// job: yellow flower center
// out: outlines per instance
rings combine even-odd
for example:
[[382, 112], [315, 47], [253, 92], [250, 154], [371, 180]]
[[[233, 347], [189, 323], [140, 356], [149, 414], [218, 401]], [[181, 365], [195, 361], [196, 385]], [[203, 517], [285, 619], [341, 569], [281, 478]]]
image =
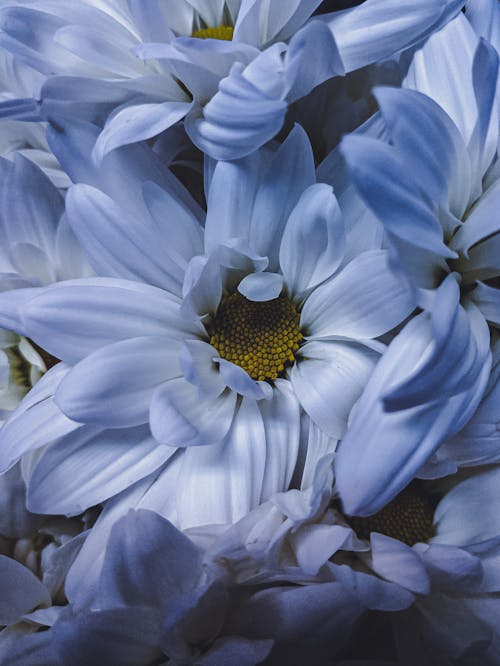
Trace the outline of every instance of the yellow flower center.
[[378, 513], [368, 517], [348, 517], [348, 522], [360, 538], [369, 539], [370, 532], [377, 532], [399, 540], [410, 546], [422, 542], [426, 542], [434, 535], [433, 520], [433, 510], [431, 505], [415, 484], [410, 484]]
[[212, 325], [210, 342], [217, 350], [221, 357], [243, 368], [255, 380], [275, 380], [284, 370], [285, 366], [293, 362], [303, 336], [299, 328], [300, 316], [294, 304], [284, 295], [270, 301], [260, 302], [251, 301], [237, 291], [221, 301]]
[[192, 37], [196, 38], [205, 39], [215, 39], [222, 40], [231, 41], [233, 37], [234, 28], [231, 26], [225, 25], [221, 25], [216, 27], [211, 27], [197, 30], [192, 33]]

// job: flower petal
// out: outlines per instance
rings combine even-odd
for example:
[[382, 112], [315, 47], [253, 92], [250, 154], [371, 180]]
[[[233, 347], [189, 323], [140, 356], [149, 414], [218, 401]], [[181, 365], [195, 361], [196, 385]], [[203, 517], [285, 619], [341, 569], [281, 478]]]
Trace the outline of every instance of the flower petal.
[[143, 336], [111, 344], [97, 350], [78, 363], [63, 379], [55, 395], [55, 402], [66, 415], [77, 421], [111, 427], [120, 427], [133, 426], [148, 422], [150, 402], [157, 387], [167, 380], [181, 376], [177, 347], [168, 336]]
[[315, 184], [305, 190], [290, 215], [283, 233], [279, 254], [279, 261], [289, 292], [296, 297], [308, 289], [315, 287], [332, 275], [337, 269], [343, 258], [345, 246], [345, 229], [337, 201], [329, 185]]
[[85, 426], [77, 432], [64, 437], [44, 452], [37, 464], [28, 483], [28, 505], [31, 511], [38, 513], [76, 515], [120, 492], [159, 468], [176, 450], [158, 444], [151, 435], [148, 427], [142, 426], [133, 428], [104, 430], [100, 428]]
[[127, 105], [109, 118], [95, 145], [93, 156], [97, 163], [101, 162], [106, 154], [121, 146], [147, 139], [157, 135], [184, 117], [192, 107], [192, 103], [177, 101], [170, 101], [161, 103], [149, 103], [134, 105]]
[[304, 304], [301, 316], [301, 324], [312, 338], [335, 336], [360, 340], [377, 337], [390, 330], [406, 318], [415, 307], [415, 299], [412, 291], [404, 280], [390, 269], [388, 252], [384, 250], [376, 250], [362, 253], [352, 261], [337, 275], [313, 291]]
[[236, 522], [259, 504], [261, 496], [267, 453], [267, 439], [261, 415], [255, 401], [243, 398], [235, 416], [230, 430], [225, 438], [218, 443], [213, 445], [188, 449], [185, 454], [178, 482], [178, 500], [177, 507], [181, 529], [200, 525], [221, 523], [226, 524]]
[[361, 394], [379, 356], [364, 346], [339, 341], [312, 341], [301, 347], [301, 355], [305, 358], [296, 362], [291, 371], [291, 381], [299, 402], [315, 423], [332, 438], [339, 439], [344, 434], [349, 414], [354, 404]]
[[151, 429], [155, 438], [160, 442], [167, 445], [181, 447], [210, 445], [221, 441], [229, 430], [234, 414], [236, 399], [234, 391], [228, 390], [217, 396], [203, 396], [198, 389], [183, 378], [167, 381], [156, 389], [151, 401], [150, 414]]

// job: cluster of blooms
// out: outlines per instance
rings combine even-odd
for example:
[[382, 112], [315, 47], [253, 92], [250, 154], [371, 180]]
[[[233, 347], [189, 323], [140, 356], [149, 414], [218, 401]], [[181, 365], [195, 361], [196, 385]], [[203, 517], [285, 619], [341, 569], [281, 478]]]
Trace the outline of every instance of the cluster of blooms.
[[302, 666], [499, 666], [500, 647], [500, 2], [491, 0], [0, 0], [0, 663], [4, 666]]

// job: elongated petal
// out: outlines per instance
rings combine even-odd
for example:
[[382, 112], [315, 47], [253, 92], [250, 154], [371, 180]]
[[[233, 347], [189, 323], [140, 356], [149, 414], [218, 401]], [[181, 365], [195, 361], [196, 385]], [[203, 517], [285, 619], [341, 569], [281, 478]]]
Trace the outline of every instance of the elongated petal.
[[2, 625], [14, 624], [20, 621], [23, 615], [34, 609], [39, 605], [50, 603], [50, 596], [47, 590], [31, 571], [15, 560], [0, 554], [0, 621]]
[[362, 253], [352, 261], [337, 275], [315, 290], [306, 301], [301, 314], [301, 323], [311, 338], [320, 338], [335, 336], [360, 340], [378, 337], [404, 320], [415, 307], [415, 299], [412, 291], [404, 280], [390, 270], [387, 250], [381, 250]]
[[308, 289], [315, 287], [329, 277], [335, 272], [343, 258], [345, 246], [345, 230], [338, 203], [329, 186], [317, 183], [305, 190], [289, 218], [284, 231], [280, 247], [280, 264], [289, 292], [294, 295], [299, 295]]
[[55, 445], [47, 449], [38, 462], [29, 481], [28, 488], [28, 505], [33, 512], [40, 513], [76, 515], [120, 492], [159, 468], [176, 450], [158, 444], [151, 435], [147, 426], [133, 428], [108, 430], [87, 426], [61, 439]]
[[55, 402], [66, 415], [79, 422], [111, 427], [133, 426], [148, 422], [150, 403], [156, 388], [164, 382], [182, 374], [178, 359], [178, 350], [169, 337], [163, 336], [143, 337], [121, 341], [101, 348], [78, 363], [65, 377], [56, 392]]
[[498, 506], [500, 501], [498, 490], [499, 473], [497, 468], [476, 475], [460, 483], [447, 493], [436, 509], [435, 518], [437, 534], [432, 541], [458, 546], [471, 546], [488, 540], [497, 536], [499, 520]]
[[460, 11], [463, 3], [458, 0], [449, 0], [442, 2], [435, 0], [419, 0], [406, 7], [403, 15], [401, 5], [395, 0], [368, 0], [344, 12], [335, 12], [325, 17], [337, 42], [341, 57], [348, 72], [377, 61], [389, 59], [394, 54], [423, 40], [447, 22], [452, 16]]
[[[113, 525], [102, 571], [100, 596], [102, 604], [108, 607], [125, 606], [133, 606], [142, 602], [163, 611], [174, 605], [176, 601], [193, 593], [193, 588], [201, 572], [201, 551], [185, 536], [170, 523], [154, 512], [143, 510], [131, 511]], [[170, 564], [165, 567], [165, 560]]]
[[300, 354], [305, 358], [294, 365], [291, 372], [291, 379], [294, 390], [302, 406], [316, 424], [332, 438], [339, 439], [343, 435], [347, 425], [347, 419], [355, 401], [359, 398], [379, 356], [361, 345], [329, 341], [312, 341], [303, 346]]
[[471, 168], [470, 161], [463, 138], [455, 125], [439, 105], [427, 97], [415, 91], [392, 88], [378, 88], [375, 93], [392, 141], [408, 163], [407, 169], [417, 175], [419, 186], [431, 199], [445, 208], [449, 207], [456, 217], [461, 218], [468, 204], [470, 195]]
[[363, 199], [391, 234], [416, 246], [427, 250], [436, 255], [448, 258], [456, 256], [444, 245], [442, 228], [431, 206], [426, 194], [420, 189], [407, 169], [406, 163], [398, 154], [395, 148], [380, 141], [362, 136], [350, 135], [342, 141], [343, 153], [356, 186]]
[[394, 582], [418, 594], [428, 594], [430, 590], [430, 584], [428, 575], [419, 557], [410, 547], [395, 539], [375, 532], [371, 534], [371, 544], [372, 564], [374, 571], [386, 579]]
[[[109, 343], [145, 335], [162, 336], [171, 334], [173, 338], [191, 337], [188, 332], [192, 327], [180, 318], [178, 301], [163, 290], [137, 282], [107, 278], [95, 278], [68, 281], [51, 286], [30, 301], [24, 309], [24, 319], [28, 335], [44, 348], [58, 358], [74, 363], [93, 351]], [[87, 334], [82, 336], [83, 329]]]
[[[336, 460], [336, 482], [346, 511], [351, 514], [368, 515], [379, 510], [403, 488], [445, 439], [456, 432], [472, 414], [480, 400], [485, 388], [490, 366], [489, 349], [483, 350], [474, 363], [474, 380], [466, 390], [460, 384], [460, 365], [454, 372], [455, 391], [441, 392], [439, 380], [444, 383], [455, 366], [453, 337], [440, 353], [440, 360], [444, 364], [441, 375], [429, 381], [426, 386], [422, 383], [419, 404], [391, 411], [385, 410], [383, 396], [389, 392], [392, 382], [411, 375], [421, 364], [422, 355], [428, 353], [432, 342], [432, 331], [425, 312], [412, 320], [392, 342], [376, 368], [355, 411], [351, 424], [341, 444]], [[466, 368], [465, 372], [470, 373], [472, 368]]]
[[93, 268], [101, 275], [142, 281], [168, 290], [175, 294], [180, 295], [183, 276], [182, 268], [168, 261], [168, 253], [163, 246], [162, 237], [157, 234], [152, 224], [138, 220], [126, 212], [108, 196], [96, 189], [86, 185], [76, 185], [67, 193], [67, 210], [69, 222], [83, 247]]
[[184, 457], [178, 483], [178, 502], [177, 506], [180, 524], [183, 529], [194, 526], [219, 523], [234, 523], [259, 504], [261, 495], [266, 461], [267, 441], [262, 417], [254, 400], [243, 399], [233, 421], [232, 426], [225, 439], [214, 445], [187, 449]]
[[255, 250], [270, 259], [270, 270], [277, 271], [279, 267], [278, 256], [282, 235], [289, 216], [305, 190], [315, 182], [314, 161], [310, 143], [305, 131], [297, 124], [273, 155], [268, 164], [260, 173], [260, 180], [252, 211], [249, 229], [249, 242]]
[[95, 146], [93, 154], [95, 160], [100, 163], [105, 155], [112, 150], [121, 146], [147, 139], [157, 135], [184, 117], [190, 111], [191, 103], [174, 101], [174, 102], [155, 103], [127, 106], [111, 117], [107, 122]]
[[43, 376], [40, 380], [25, 397], [0, 430], [0, 471], [5, 471], [9, 468], [24, 454], [56, 441], [67, 434], [78, 429], [81, 425], [67, 418], [55, 404], [53, 398], [58, 386], [68, 369], [62, 364], [58, 364]]
[[300, 405], [289, 382], [282, 380], [276, 380], [272, 399], [261, 401], [258, 405], [264, 425], [266, 441], [270, 443], [267, 449], [265, 469], [261, 495], [261, 502], [265, 501], [276, 493], [287, 490], [297, 463], [300, 439]]
[[467, 145], [477, 122], [477, 110], [473, 102], [474, 98], [472, 71], [473, 56], [479, 40], [464, 15], [459, 15], [441, 30], [430, 37], [422, 49], [416, 53], [403, 85], [421, 92], [432, 98], [446, 111], [460, 131]]
[[294, 35], [290, 41], [285, 58], [285, 77], [287, 88], [287, 101], [290, 103], [306, 95], [314, 88], [332, 77], [344, 74], [344, 66], [335, 41], [329, 28], [319, 21], [311, 21]]
[[213, 444], [222, 440], [230, 428], [234, 413], [236, 396], [233, 391], [227, 390], [220, 395], [203, 396], [198, 389], [183, 378], [171, 380], [158, 387], [152, 397], [150, 411], [150, 423], [153, 434], [159, 442], [172, 446], [201, 446]]

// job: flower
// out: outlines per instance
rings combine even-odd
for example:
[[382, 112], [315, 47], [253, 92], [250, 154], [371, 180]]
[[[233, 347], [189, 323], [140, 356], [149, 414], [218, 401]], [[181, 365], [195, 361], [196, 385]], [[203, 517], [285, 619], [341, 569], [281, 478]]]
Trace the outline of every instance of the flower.
[[[71, 115], [106, 123], [95, 150], [97, 160], [116, 147], [155, 136], [186, 116], [186, 128], [195, 144], [216, 159], [235, 159], [248, 154], [273, 137], [281, 127], [288, 104], [304, 95], [327, 78], [344, 73], [343, 60], [348, 63], [347, 72], [379, 59], [386, 59], [424, 39], [461, 9], [462, 1], [414, 0], [407, 9], [405, 22], [386, 22], [387, 13], [395, 12], [394, 0], [370, 0], [345, 12], [333, 12], [309, 21], [320, 0], [310, 0], [283, 5], [280, 0], [198, 1], [178, 0], [167, 12], [160, 2], [144, 3], [89, 2], [77, 7], [65, 7], [42, 0], [32, 0], [28, 6], [3, 6], [0, 16], [0, 44], [48, 79], [41, 91], [41, 118], [60, 119]], [[3, 105], [5, 116], [33, 114], [33, 99], [27, 98]], [[335, 39], [343, 45], [340, 54], [337, 49]], [[31, 97], [39, 98], [37, 89]]]
[[[158, 173], [152, 153], [140, 145], [118, 151], [99, 169], [80, 158], [82, 148], [91, 151], [95, 130], [70, 127], [65, 133], [51, 132], [51, 146], [69, 173], [79, 171], [84, 182], [71, 188], [66, 201], [68, 219], [97, 274], [109, 276], [62, 282], [36, 291], [15, 290], [2, 296], [2, 315], [18, 321], [14, 327], [65, 363], [43, 378], [1, 433], [3, 465], [7, 466], [22, 453], [53, 441], [57, 408], [61, 439], [45, 451], [28, 482], [29, 506], [38, 512], [78, 512], [139, 480], [170, 459], [177, 480], [176, 521], [183, 527], [211, 522], [231, 523], [274, 493], [289, 487], [301, 449], [311, 440], [308, 463], [332, 448], [343, 434], [350, 409], [363, 388], [383, 346], [375, 339], [402, 321], [414, 307], [413, 292], [389, 270], [386, 251], [375, 249], [355, 255], [330, 186], [315, 183], [311, 149], [303, 132], [297, 127], [274, 153], [262, 152], [235, 163], [218, 163], [208, 175], [208, 211], [204, 227], [198, 206], [164, 171]], [[50, 414], [49, 440], [32, 427], [46, 408]], [[55, 483], [55, 476], [71, 468], [72, 487]], [[130, 149], [137, 155], [135, 174], [129, 172]], [[140, 454], [138, 443], [142, 438], [148, 454]], [[59, 499], [50, 503], [56, 486]], [[105, 459], [107, 483], [101, 474]], [[43, 407], [37, 392], [48, 400]], [[90, 442], [96, 451], [89, 459]]]
[[[431, 98], [413, 90], [379, 89], [377, 95], [390, 142], [358, 136], [346, 137], [343, 151], [358, 191], [386, 229], [391, 249], [392, 265], [414, 284], [423, 313], [412, 320], [395, 338], [370, 381], [354, 415], [337, 460], [337, 483], [348, 513], [367, 515], [380, 509], [406, 485], [444, 441], [460, 430], [473, 414], [485, 390], [491, 363], [489, 327], [499, 323], [499, 292], [489, 280], [500, 273], [495, 253], [500, 227], [492, 211], [498, 196], [496, 150], [499, 123], [495, 99], [498, 59], [492, 48], [478, 41], [464, 16], [458, 17], [431, 39], [417, 55], [407, 77], [407, 86], [420, 84], [429, 95], [436, 86], [428, 75], [430, 66], [460, 43], [461, 74], [443, 101], [451, 117]], [[471, 77], [467, 101], [463, 101], [462, 78], [465, 66]]]
[[[383, 644], [390, 655], [394, 652], [402, 664], [415, 657], [417, 663], [426, 663], [432, 657], [438, 664], [481, 657], [486, 664], [495, 664], [499, 628], [489, 618], [489, 605], [498, 588], [499, 544], [497, 533], [499, 467], [474, 471], [464, 478], [451, 477], [438, 482], [415, 481], [379, 512], [369, 517], [352, 517], [344, 514], [327, 478], [325, 461], [318, 466], [316, 481], [307, 494], [292, 490], [277, 496], [251, 513], [213, 541], [209, 552], [214, 559], [231, 571], [240, 585], [255, 586], [292, 584], [307, 591], [312, 600], [317, 593], [316, 612], [320, 613], [322, 585], [340, 584], [345, 590], [345, 599], [352, 612], [351, 623], [342, 628], [352, 634], [348, 649], [337, 656], [359, 658], [375, 655], [363, 653], [364, 629], [372, 621], [380, 628], [389, 625], [390, 644]], [[243, 626], [246, 619], [243, 612], [234, 622]], [[323, 654], [327, 654], [327, 637], [322, 637]], [[363, 615], [364, 623], [355, 623]]]

